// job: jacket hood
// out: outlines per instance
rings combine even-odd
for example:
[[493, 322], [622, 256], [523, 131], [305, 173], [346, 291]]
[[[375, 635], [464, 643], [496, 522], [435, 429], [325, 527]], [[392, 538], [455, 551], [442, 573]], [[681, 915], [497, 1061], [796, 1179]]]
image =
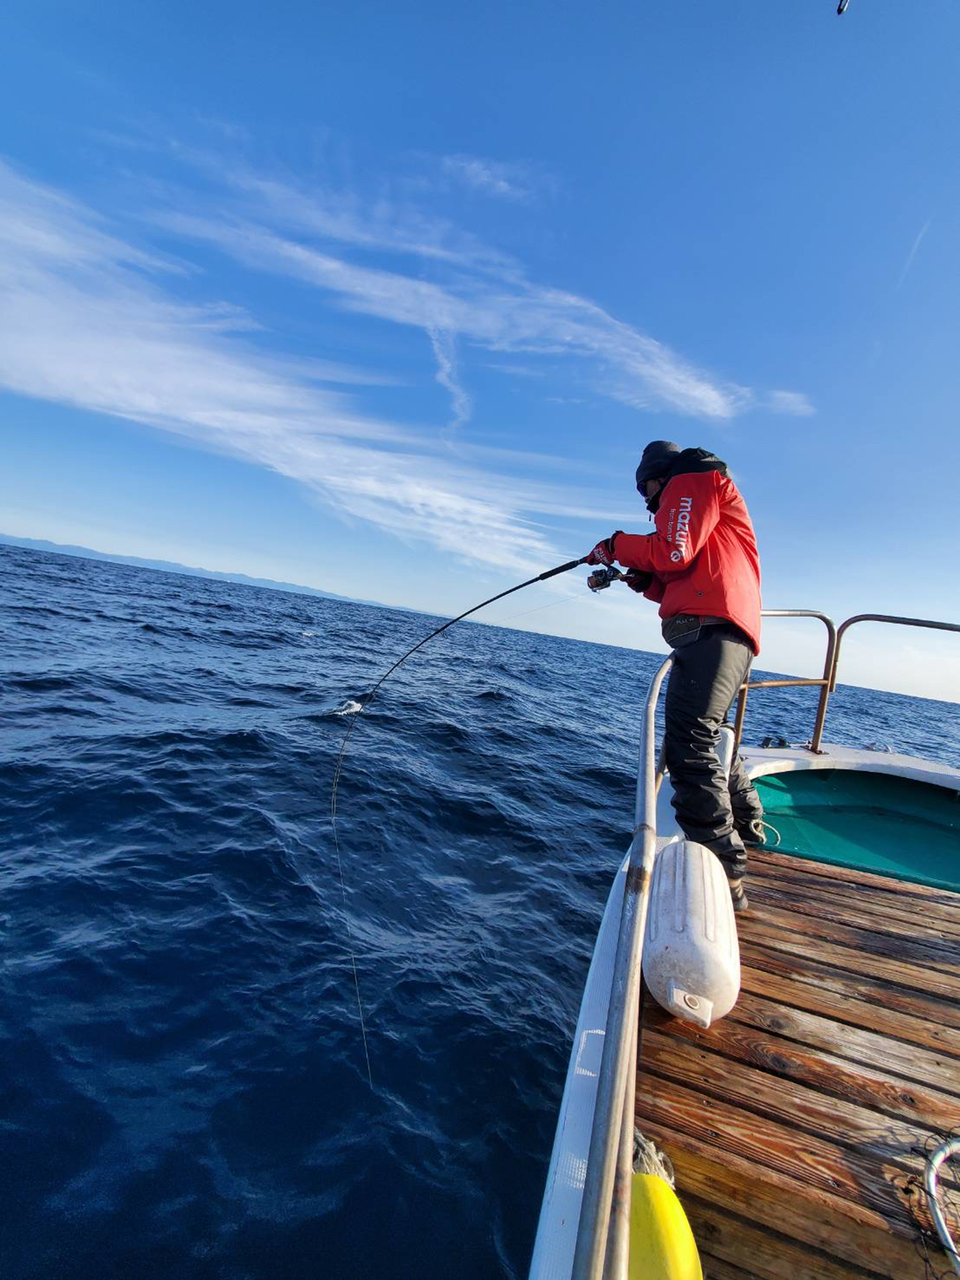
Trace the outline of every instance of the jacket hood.
[[675, 475], [715, 471], [720, 471], [725, 477], [728, 473], [727, 464], [721, 460], [717, 456], [702, 448], [690, 448], [682, 451], [667, 473], [666, 480], [672, 479]]
[[677, 458], [665, 475], [663, 487], [656, 495], [646, 500], [647, 509], [653, 514], [659, 509], [661, 497], [668, 483], [675, 477], [682, 474], [698, 473], [716, 471], [725, 476], [729, 475], [727, 464], [721, 460], [717, 456], [702, 448], [689, 448], [681, 451]]

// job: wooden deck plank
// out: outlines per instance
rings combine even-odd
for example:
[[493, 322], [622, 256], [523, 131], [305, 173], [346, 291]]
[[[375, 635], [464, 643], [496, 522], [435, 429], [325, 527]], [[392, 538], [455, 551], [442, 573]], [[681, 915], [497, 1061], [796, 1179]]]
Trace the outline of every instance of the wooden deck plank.
[[720, 1161], [710, 1148], [665, 1127], [649, 1122], [643, 1132], [668, 1154], [677, 1171], [677, 1192], [683, 1204], [689, 1196], [713, 1203], [719, 1208], [791, 1239], [800, 1247], [811, 1247], [894, 1280], [915, 1274], [916, 1250], [913, 1238], [889, 1233], [883, 1215], [862, 1206], [856, 1206], [830, 1193], [800, 1186], [793, 1178], [767, 1168], [760, 1170], [750, 1162], [727, 1152]]
[[701, 1258], [704, 1280], [759, 1280], [755, 1272], [748, 1272], [723, 1260], [701, 1253]]
[[[939, 940], [926, 940], [922, 934], [915, 940], [894, 935], [879, 928], [873, 929], [835, 922], [824, 917], [808, 914], [766, 902], [761, 913], [764, 923], [788, 928], [799, 934], [851, 948], [858, 952], [931, 971], [935, 971], [952, 980], [947, 994], [960, 995], [960, 974], [952, 957], [945, 956], [943, 947]], [[762, 881], [757, 885], [755, 876], [754, 890], [763, 893]], [[850, 918], [856, 920], [855, 910], [851, 909]]]
[[[855, 901], [859, 910], [876, 919], [903, 922], [916, 929], [918, 922], [933, 924], [940, 935], [956, 939], [960, 937], [960, 905], [952, 903], [944, 905], [909, 895], [875, 892], [865, 895], [854, 885], [819, 875], [813, 870], [788, 867], [772, 867], [763, 863], [761, 875], [762, 884], [824, 900], [838, 907], [847, 908]], [[755, 869], [752, 855], [748, 864], [748, 876]]]
[[[751, 911], [736, 921], [741, 936], [742, 992], [733, 1012], [707, 1031], [676, 1021], [647, 999], [643, 1011], [637, 1102], [637, 1125], [670, 1155], [677, 1170], [678, 1189], [699, 1242], [707, 1280], [923, 1280], [927, 1273], [917, 1246], [919, 1235], [932, 1227], [919, 1186], [926, 1146], [960, 1121], [960, 895], [764, 851], [750, 858]], [[935, 1261], [942, 1257], [932, 1238], [927, 1245]]]
[[[744, 933], [749, 939], [801, 958], [810, 954], [848, 972], [867, 976], [953, 1001], [960, 1001], [960, 975], [933, 967], [927, 967], [873, 953], [866, 949], [867, 941], [862, 941], [860, 949], [848, 940], [840, 944], [829, 941], [806, 927], [806, 919], [782, 911], [775, 921], [770, 919], [771, 914], [764, 906], [762, 916], [758, 910]], [[793, 922], [799, 918], [802, 923], [798, 930]]]
[[810, 1047], [824, 1050], [857, 1063], [880, 1064], [904, 1080], [933, 1085], [941, 1091], [958, 1095], [957, 1109], [960, 1113], [960, 1064], [948, 1056], [908, 1044], [860, 1026], [854, 1026], [788, 1006], [777, 999], [760, 998], [748, 991], [742, 991], [734, 1010], [729, 1016], [742, 1023], [767, 1030]]
[[723, 1102], [743, 1107], [828, 1140], [836, 1141], [902, 1167], [907, 1172], [922, 1173], [923, 1159], [918, 1150], [928, 1131], [914, 1123], [881, 1115], [871, 1109], [823, 1094], [819, 1090], [751, 1067], [733, 1071], [728, 1060], [716, 1053], [680, 1044], [671, 1036], [651, 1029], [644, 1032], [642, 1050], [645, 1071], [707, 1093]]
[[[928, 1020], [901, 1013], [884, 1006], [841, 995], [820, 984], [780, 978], [768, 969], [757, 969], [744, 965], [741, 969], [741, 988], [756, 996], [761, 994], [768, 999], [781, 1001], [783, 1005], [832, 1019], [834, 1023], [867, 1028], [903, 1042], [932, 1050], [942, 1057], [960, 1058], [960, 1029], [931, 1025]], [[954, 1074], [960, 1080], [960, 1061], [954, 1065]]]
[[[749, 1259], [752, 1274], [759, 1280], [877, 1280], [882, 1274], [829, 1256], [825, 1252], [800, 1245], [786, 1237], [734, 1216], [704, 1200], [689, 1195], [683, 1203], [697, 1239], [703, 1241], [704, 1252], [708, 1258], [715, 1256], [735, 1264]], [[903, 1280], [926, 1280], [921, 1269], [903, 1276]]]
[[897, 1165], [828, 1141], [745, 1108], [730, 1104], [662, 1077], [643, 1076], [643, 1087], [638, 1087], [636, 1117], [640, 1130], [650, 1120], [744, 1158], [760, 1169], [768, 1168], [792, 1177], [803, 1186], [825, 1191], [884, 1216], [891, 1231], [910, 1236], [915, 1227], [905, 1188], [910, 1175]]
[[954, 1031], [960, 1030], [960, 1003], [940, 999], [832, 967], [808, 955], [801, 959], [782, 954], [743, 936], [739, 941], [742, 968], [787, 979], [794, 983], [828, 991], [875, 1006], [880, 1004], [893, 1011], [906, 1014], [930, 1027], [930, 1037], [938, 1044], [940, 1027]]
[[938, 963], [942, 960], [953, 965], [960, 964], [960, 931], [946, 933], [939, 923], [923, 917], [923, 907], [918, 904], [914, 918], [901, 918], [899, 914], [872, 912], [866, 899], [854, 896], [843, 902], [806, 888], [788, 886], [765, 878], [751, 883], [753, 901], [841, 925], [853, 927], [881, 935], [896, 945], [906, 943], [904, 958], [920, 959], [921, 964], [933, 947]]
[[930, 1131], [951, 1129], [957, 1122], [957, 1099], [953, 1096], [900, 1078], [880, 1068], [847, 1061], [822, 1051], [811, 1050], [775, 1035], [738, 1023], [728, 1016], [705, 1031], [691, 1024], [683, 1023], [655, 1007], [651, 999], [644, 1014], [644, 1026], [669, 1026], [670, 1034], [676, 1039], [707, 1047], [737, 1062], [753, 1065], [788, 1079], [813, 1086], [827, 1095], [843, 1099], [893, 1117], [913, 1120], [921, 1127]]
[[754, 866], [768, 865], [775, 869], [809, 870], [818, 876], [854, 885], [867, 892], [887, 893], [897, 898], [910, 896], [942, 904], [954, 909], [958, 906], [958, 894], [954, 891], [898, 879], [880, 874], [818, 861], [765, 848], [750, 851], [750, 859]]

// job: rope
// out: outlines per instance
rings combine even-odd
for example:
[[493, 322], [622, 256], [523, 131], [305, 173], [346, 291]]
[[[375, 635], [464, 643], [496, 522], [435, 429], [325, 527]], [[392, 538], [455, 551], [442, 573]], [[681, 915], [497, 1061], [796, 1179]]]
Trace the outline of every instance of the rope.
[[675, 1187], [675, 1172], [671, 1161], [664, 1153], [660, 1151], [652, 1140], [645, 1137], [639, 1129], [634, 1130], [634, 1172], [658, 1176], [667, 1182], [671, 1188]]
[[761, 823], [764, 829], [772, 832], [776, 837], [776, 844], [772, 847], [779, 847], [781, 843], [781, 835], [779, 831], [769, 823], [761, 819]]

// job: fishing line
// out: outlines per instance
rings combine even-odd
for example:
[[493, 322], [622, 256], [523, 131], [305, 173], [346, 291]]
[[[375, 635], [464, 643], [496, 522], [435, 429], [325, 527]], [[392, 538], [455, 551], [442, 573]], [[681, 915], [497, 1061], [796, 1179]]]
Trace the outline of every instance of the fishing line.
[[[486, 600], [445, 623], [414, 645], [390, 667], [360, 704], [354, 715], [358, 717], [370, 703], [384, 682], [413, 654], [431, 640], [458, 622], [490, 604], [531, 585], [541, 582], [586, 563], [587, 556], [565, 563], [542, 573]], [[344, 756], [356, 719], [351, 719], [343, 739], [337, 759], [331, 798], [331, 819], [341, 896], [345, 919], [347, 919], [346, 899], [341, 856], [337, 831], [337, 797]], [[350, 952], [368, 1079], [371, 1089], [373, 1085], [368, 1045], [355, 956], [351, 948]], [[347, 927], [349, 935], [349, 921]]]
[[524, 617], [538, 611], [576, 602], [581, 602], [588, 597], [585, 596], [570, 596], [557, 601], [552, 601], [532, 609], [509, 615], [505, 618], [498, 621], [494, 620], [490, 625], [502, 626], [515, 619]]

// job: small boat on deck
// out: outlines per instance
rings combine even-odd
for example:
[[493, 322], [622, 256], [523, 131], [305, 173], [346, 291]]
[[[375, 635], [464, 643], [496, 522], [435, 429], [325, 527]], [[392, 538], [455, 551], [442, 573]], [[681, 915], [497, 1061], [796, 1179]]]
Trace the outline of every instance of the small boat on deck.
[[[609, 895], [584, 991], [540, 1216], [529, 1280], [927, 1280], [960, 1271], [958, 1198], [945, 1195], [949, 1159], [960, 1155], [960, 770], [923, 758], [824, 744], [824, 725], [844, 635], [854, 623], [877, 622], [960, 632], [960, 624], [861, 614], [836, 627], [823, 613], [766, 610], [764, 617], [806, 617], [822, 620], [829, 638], [822, 678], [751, 681], [740, 690], [735, 726], [721, 731], [727, 763], [739, 748], [780, 844], [751, 852], [747, 880], [751, 909], [734, 919], [728, 896], [711, 896], [711, 853], [682, 839], [669, 804], [669, 778], [656, 763], [654, 717], [669, 658], [651, 683], [643, 717], [634, 837]], [[750, 688], [805, 684], [819, 688], [819, 703], [809, 744], [739, 747]], [[734, 979], [739, 990], [706, 1000], [689, 985], [704, 948], [718, 955], [721, 991]], [[681, 977], [665, 983], [653, 950], [667, 916], [679, 931], [666, 948], [668, 966], [690, 942], [696, 955], [680, 956]], [[692, 920], [678, 919], [680, 881]]]

